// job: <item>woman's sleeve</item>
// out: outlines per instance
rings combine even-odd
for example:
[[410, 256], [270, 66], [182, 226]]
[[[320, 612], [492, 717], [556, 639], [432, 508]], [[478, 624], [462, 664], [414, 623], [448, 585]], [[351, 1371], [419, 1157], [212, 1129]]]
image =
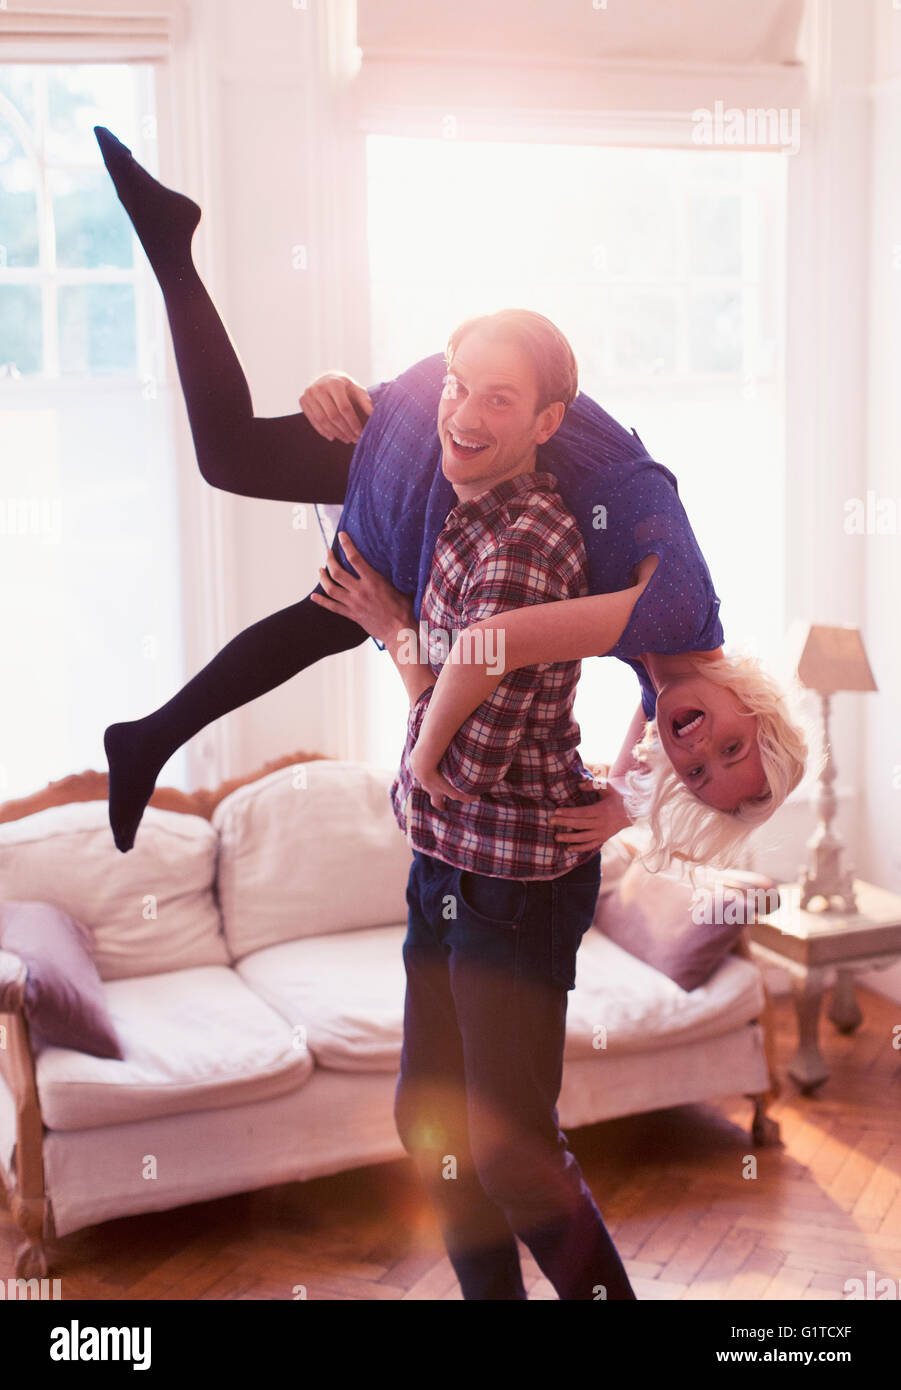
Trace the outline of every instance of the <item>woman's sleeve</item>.
[[[327, 549], [331, 547], [331, 539], [338, 527], [344, 507], [344, 501], [337, 503], [324, 504], [320, 503], [315, 504], [315, 511], [321, 534]], [[381, 398], [393, 382], [383, 381], [366, 388], [374, 408]], [[377, 645], [384, 651], [384, 646], [377, 641]]]
[[646, 555], [657, 554], [659, 563], [617, 643], [607, 654], [635, 661], [643, 652], [670, 653], [716, 649], [725, 639], [719, 617], [720, 601], [715, 592], [709, 571], [680, 500], [674, 477], [659, 465], [650, 464], [635, 475], [609, 500], [605, 538], [614, 552], [613, 562], [621, 573], [629, 573]]

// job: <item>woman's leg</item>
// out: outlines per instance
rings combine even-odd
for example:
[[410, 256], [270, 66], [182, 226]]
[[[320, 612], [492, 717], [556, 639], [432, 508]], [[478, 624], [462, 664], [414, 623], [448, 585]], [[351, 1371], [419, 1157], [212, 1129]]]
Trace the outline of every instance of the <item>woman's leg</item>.
[[[192, 200], [159, 184], [107, 129], [94, 128], [107, 169], [157, 277], [165, 301], [182, 388], [201, 473], [210, 484], [243, 496], [313, 503], [343, 503], [353, 446], [320, 437], [301, 412], [278, 418], [256, 418], [244, 372], [221, 319], [193, 264], [191, 242], [202, 211]], [[306, 599], [244, 630], [166, 704], [142, 719], [110, 725], [103, 738], [109, 765], [109, 813], [116, 844], [121, 851], [130, 849], [161, 768], [177, 749], [216, 718], [265, 693], [323, 657], [357, 646], [367, 637], [364, 629]]]
[[244, 372], [222, 321], [194, 266], [190, 245], [202, 211], [190, 198], [164, 187], [134, 160], [129, 150], [104, 127], [94, 128], [107, 170], [159, 282], [168, 315], [178, 369], [200, 471], [209, 484], [243, 496], [311, 503], [341, 503], [344, 499], [353, 446], [319, 436], [301, 411], [282, 417], [256, 418]]
[[[348, 619], [321, 607], [308, 597], [246, 628], [226, 645], [189, 683], [162, 707], [141, 719], [109, 726], [103, 738], [109, 766], [109, 815], [116, 845], [123, 853], [132, 847], [140, 822], [162, 767], [179, 747], [213, 720], [262, 695], [322, 658], [359, 646], [368, 637], [364, 629]], [[325, 593], [319, 585], [313, 592]]]

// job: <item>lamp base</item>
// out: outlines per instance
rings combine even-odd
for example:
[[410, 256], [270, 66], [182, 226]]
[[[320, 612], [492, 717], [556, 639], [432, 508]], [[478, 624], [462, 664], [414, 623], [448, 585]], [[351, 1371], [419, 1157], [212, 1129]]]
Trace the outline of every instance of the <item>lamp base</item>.
[[853, 873], [851, 869], [841, 867], [840, 847], [819, 845], [811, 849], [809, 864], [800, 869], [800, 885], [801, 889], [800, 908], [805, 910], [813, 898], [822, 897], [827, 901], [826, 911], [837, 910], [835, 902], [841, 903], [841, 909], [847, 913], [856, 913], [858, 909], [853, 884]]

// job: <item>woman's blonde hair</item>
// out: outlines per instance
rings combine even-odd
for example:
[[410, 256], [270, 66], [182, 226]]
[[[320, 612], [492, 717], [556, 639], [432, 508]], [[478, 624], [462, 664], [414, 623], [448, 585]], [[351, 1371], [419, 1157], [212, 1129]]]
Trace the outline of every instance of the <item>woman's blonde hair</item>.
[[672, 859], [716, 867], [735, 867], [735, 855], [746, 838], [756, 827], [766, 822], [799, 783], [805, 773], [813, 728], [801, 707], [802, 691], [798, 684], [784, 689], [755, 656], [735, 649], [718, 657], [688, 656], [700, 676], [732, 691], [747, 711], [757, 719], [757, 741], [768, 790], [759, 797], [745, 800], [731, 813], [706, 805], [681, 781], [664, 751], [654, 719], [649, 721], [633, 755], [643, 767], [626, 775], [625, 805], [630, 816], [647, 821], [652, 843], [638, 856], [651, 872], [668, 868]]

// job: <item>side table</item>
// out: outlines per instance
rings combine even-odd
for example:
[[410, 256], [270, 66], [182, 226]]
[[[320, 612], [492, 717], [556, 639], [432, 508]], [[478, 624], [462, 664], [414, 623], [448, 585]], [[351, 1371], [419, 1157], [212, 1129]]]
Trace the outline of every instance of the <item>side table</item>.
[[818, 1042], [820, 1004], [829, 970], [836, 970], [836, 984], [829, 1017], [841, 1033], [851, 1033], [859, 1026], [863, 1017], [854, 994], [853, 974], [891, 966], [901, 955], [901, 897], [861, 880], [853, 881], [858, 908], [854, 915], [836, 910], [801, 909], [799, 884], [779, 884], [780, 906], [776, 911], [759, 917], [747, 927], [753, 955], [763, 963], [776, 965], [789, 971], [798, 1019], [799, 1040], [797, 1049], [788, 1066], [788, 1072], [804, 1094], [810, 1094], [830, 1076]]

